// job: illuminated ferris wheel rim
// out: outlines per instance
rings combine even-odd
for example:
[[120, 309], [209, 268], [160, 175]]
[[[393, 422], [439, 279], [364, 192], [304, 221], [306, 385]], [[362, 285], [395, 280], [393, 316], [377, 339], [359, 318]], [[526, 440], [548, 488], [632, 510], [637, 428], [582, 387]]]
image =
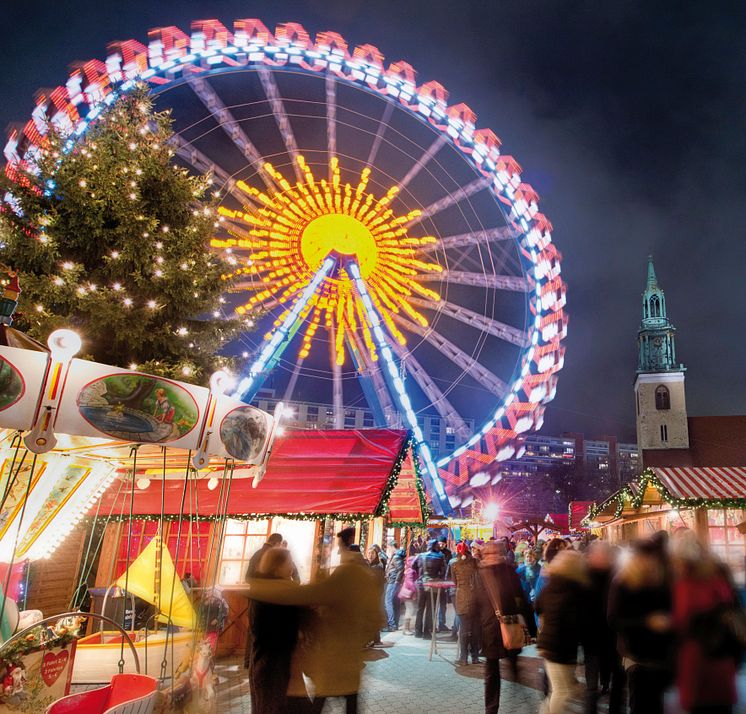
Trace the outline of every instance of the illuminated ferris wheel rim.
[[[544, 407], [554, 396], [557, 372], [563, 367], [564, 349], [561, 342], [566, 335], [565, 286], [560, 275], [560, 255], [551, 242], [551, 224], [538, 210], [538, 196], [530, 185], [520, 181], [520, 167], [513, 157], [500, 155], [500, 141], [490, 129], [476, 129], [476, 116], [464, 103], [448, 107], [446, 90], [435, 81], [416, 86], [413, 67], [404, 62], [395, 62], [384, 68], [382, 54], [372, 45], [358, 46], [350, 55], [346, 41], [337, 33], [319, 32], [314, 43], [302, 27], [295, 23], [280, 24], [272, 34], [259, 20], [237, 20], [232, 33], [216, 20], [193, 22], [191, 36], [174, 27], [151, 30], [149, 47], [135, 40], [112, 43], [106, 62], [91, 60], [74, 69], [66, 85], [38, 97], [35, 111], [21, 133], [12, 130], [5, 151], [10, 175], [16, 165], [32, 166], [49, 122], [71, 132], [68, 150], [106, 106], [144, 80], [156, 93], [187, 81], [199, 83], [207, 75], [251, 69], [270, 76], [273, 71], [308, 72], [360, 87], [419, 118], [440, 133], [481, 176], [478, 190], [488, 189], [505, 208], [504, 215], [518, 234], [516, 240], [523, 265], [531, 279], [528, 306], [532, 316], [525, 346], [503, 401], [492, 416], [466, 442], [437, 464], [450, 472], [452, 483], [464, 483], [470, 473], [483, 470], [490, 462], [515, 457], [517, 436], [541, 425]], [[236, 181], [217, 165], [199, 166], [192, 155], [192, 165], [201, 170], [210, 170], [231, 191]], [[251, 157], [251, 142], [243, 150], [251, 165], [261, 162], [262, 156]], [[176, 154], [184, 153], [195, 147], [179, 146], [177, 137]], [[216, 113], [229, 111], [218, 106]]]

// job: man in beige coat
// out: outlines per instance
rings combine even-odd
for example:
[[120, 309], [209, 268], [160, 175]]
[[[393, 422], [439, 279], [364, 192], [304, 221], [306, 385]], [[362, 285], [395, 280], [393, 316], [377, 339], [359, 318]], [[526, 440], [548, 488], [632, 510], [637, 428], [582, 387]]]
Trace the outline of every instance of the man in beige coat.
[[345, 696], [347, 714], [356, 714], [364, 647], [370, 637], [371, 629], [379, 629], [384, 626], [384, 618], [377, 584], [373, 573], [359, 552], [349, 551], [349, 528], [337, 535], [341, 563], [324, 581], [299, 587], [276, 581], [256, 580], [250, 582], [250, 598], [280, 604], [314, 606], [320, 608], [318, 624], [301, 659], [301, 666], [305, 675], [313, 681], [316, 699]]

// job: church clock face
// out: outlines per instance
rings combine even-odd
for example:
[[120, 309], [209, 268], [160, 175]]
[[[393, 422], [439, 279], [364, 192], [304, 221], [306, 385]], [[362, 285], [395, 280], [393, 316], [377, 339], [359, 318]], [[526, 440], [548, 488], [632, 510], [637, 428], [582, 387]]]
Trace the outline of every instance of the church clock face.
[[653, 342], [655, 346], [660, 347], [663, 343], [663, 338], [661, 337], [658, 337], [654, 338]]

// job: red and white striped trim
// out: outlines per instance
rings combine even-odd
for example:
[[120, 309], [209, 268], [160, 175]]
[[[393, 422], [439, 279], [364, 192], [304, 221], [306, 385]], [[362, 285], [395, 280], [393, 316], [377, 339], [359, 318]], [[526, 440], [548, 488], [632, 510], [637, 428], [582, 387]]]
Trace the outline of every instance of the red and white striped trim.
[[678, 499], [703, 499], [707, 500], [741, 498], [746, 500], [746, 467], [678, 467], [674, 468], [658, 468], [652, 469], [663, 486], [667, 489], [671, 496]]

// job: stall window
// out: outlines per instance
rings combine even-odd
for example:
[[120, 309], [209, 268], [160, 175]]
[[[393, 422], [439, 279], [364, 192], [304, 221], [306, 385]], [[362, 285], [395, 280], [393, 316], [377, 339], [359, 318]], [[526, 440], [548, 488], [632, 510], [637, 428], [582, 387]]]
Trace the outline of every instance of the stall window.
[[251, 557], [266, 541], [270, 533], [271, 520], [239, 520], [229, 519], [226, 524], [226, 531], [220, 567], [219, 584], [224, 585], [235, 585], [244, 581], [249, 561]]
[[746, 566], [744, 559], [746, 553], [744, 535], [739, 532], [737, 527], [744, 519], [744, 511], [740, 509], [709, 509], [708, 514], [709, 541], [713, 552], [723, 560], [730, 568], [736, 581], [740, 585], [744, 585], [746, 581], [745, 574]]

